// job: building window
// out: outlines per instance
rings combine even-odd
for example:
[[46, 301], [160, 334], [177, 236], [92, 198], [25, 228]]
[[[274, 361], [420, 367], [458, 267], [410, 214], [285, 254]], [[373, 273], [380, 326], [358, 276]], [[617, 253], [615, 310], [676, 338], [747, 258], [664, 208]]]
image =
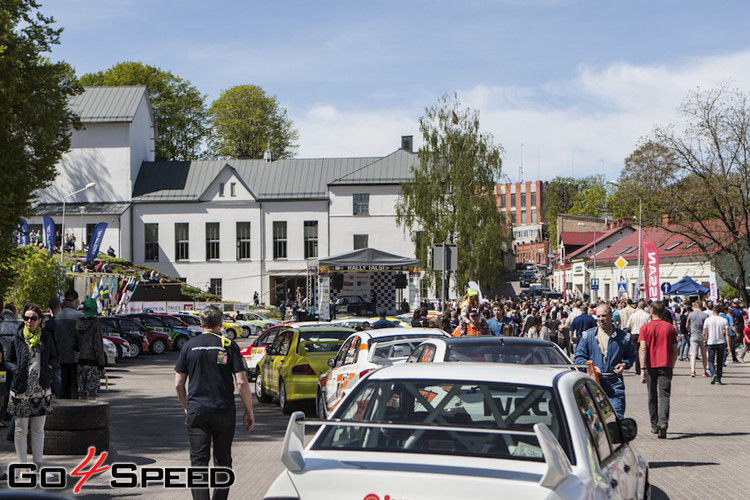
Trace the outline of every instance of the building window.
[[521, 213], [521, 224], [526, 224], [526, 219], [527, 219], [526, 215], [526, 211], [524, 210], [522, 210]]
[[210, 281], [210, 293], [218, 296], [221, 297], [223, 292], [222, 288], [222, 279], [220, 278], [211, 278]]
[[224, 197], [224, 193], [225, 183], [219, 183], [219, 197]]
[[175, 259], [178, 261], [185, 260], [189, 260], [189, 223], [175, 223]]
[[515, 193], [512, 193], [511, 196], [511, 206], [514, 207], [516, 206], [516, 197]]
[[219, 239], [220, 225], [217, 221], [216, 223], [206, 223], [206, 260], [217, 260], [220, 258], [219, 253], [220, 248], [219, 245]]
[[531, 213], [531, 223], [533, 224], [537, 222], [537, 214], [536, 210], [532, 210]]
[[283, 259], [287, 258], [287, 225], [286, 221], [273, 221], [273, 259]]
[[503, 192], [503, 194], [501, 194], [501, 207], [505, 207], [506, 203], [506, 196]]
[[251, 222], [237, 222], [236, 225], [237, 251], [237, 260], [245, 260], [251, 258]]
[[522, 193], [521, 194], [521, 205], [524, 206], [526, 205], [526, 193], [524, 192]]
[[353, 196], [353, 215], [369, 214], [369, 194], [354, 193]]
[[305, 258], [314, 258], [318, 256], [318, 221], [304, 221], [304, 254]]
[[236, 184], [237, 183], [233, 182], [231, 183], [230, 184], [230, 196], [232, 197], [236, 197]]
[[531, 205], [534, 206], [536, 205], [536, 192], [531, 192], [530, 197], [531, 195]]
[[368, 234], [355, 234], [353, 237], [353, 249], [356, 250], [361, 249], [368, 248]]
[[145, 243], [145, 261], [158, 261], [159, 252], [158, 245], [158, 223], [148, 223], [144, 225], [145, 235], [144, 239]]

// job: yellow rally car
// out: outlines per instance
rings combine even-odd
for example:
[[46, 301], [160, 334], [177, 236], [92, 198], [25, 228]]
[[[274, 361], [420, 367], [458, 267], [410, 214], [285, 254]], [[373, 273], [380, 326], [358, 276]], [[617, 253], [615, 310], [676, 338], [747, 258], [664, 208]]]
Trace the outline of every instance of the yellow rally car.
[[[226, 314], [223, 314], [223, 318], [222, 327], [224, 329], [224, 333], [230, 340], [234, 340], [241, 337], [242, 331], [242, 327], [238, 324], [234, 322], [233, 318], [232, 318]], [[200, 311], [186, 311], [179, 314], [188, 314], [192, 315], [196, 317], [200, 315]], [[197, 322], [198, 326], [200, 326], [200, 322]]]
[[268, 402], [277, 395], [283, 414], [290, 414], [299, 403], [307, 401], [315, 402], [319, 377], [329, 369], [328, 360], [334, 358], [340, 346], [354, 330], [350, 328], [330, 326], [290, 326], [277, 335], [272, 345], [267, 348], [265, 356], [257, 365], [255, 385], [256, 398], [261, 402]]

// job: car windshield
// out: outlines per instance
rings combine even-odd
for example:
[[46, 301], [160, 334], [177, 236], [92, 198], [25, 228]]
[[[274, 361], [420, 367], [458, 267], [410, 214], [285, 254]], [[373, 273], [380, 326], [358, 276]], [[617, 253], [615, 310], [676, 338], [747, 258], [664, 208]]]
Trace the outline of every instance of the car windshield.
[[524, 364], [571, 364], [570, 360], [552, 345], [536, 345], [502, 344], [494, 342], [491, 343], [468, 343], [448, 346], [446, 350], [446, 361], [470, 361]]
[[200, 326], [200, 320], [197, 316], [191, 315], [180, 315], [179, 318], [183, 321], [189, 325], [196, 326]]
[[[334, 419], [381, 424], [404, 424], [402, 428], [371, 426], [354, 427], [326, 426], [311, 447], [315, 450], [352, 450], [433, 454], [543, 461], [543, 454], [533, 430], [534, 424], [543, 423], [549, 427], [569, 457], [571, 448], [566, 422], [559, 403], [551, 388], [479, 381], [390, 380], [365, 380], [359, 384], [334, 415]], [[429, 425], [430, 429], [409, 427]]]
[[178, 328], [184, 328], [185, 326], [184, 322], [183, 322], [176, 318], [171, 316], [160, 316], [160, 317], [168, 326]]
[[325, 352], [338, 351], [341, 345], [351, 334], [350, 330], [339, 331], [333, 330], [316, 330], [312, 331], [303, 331], [299, 333], [299, 342], [306, 342], [305, 349], [306, 352]]

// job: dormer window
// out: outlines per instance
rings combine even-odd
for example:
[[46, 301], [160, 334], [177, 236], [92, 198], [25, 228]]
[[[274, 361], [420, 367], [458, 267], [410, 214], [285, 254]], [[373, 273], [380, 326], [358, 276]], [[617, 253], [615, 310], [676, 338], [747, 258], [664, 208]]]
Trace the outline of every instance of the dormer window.
[[230, 196], [232, 197], [236, 197], [236, 184], [237, 183], [233, 182], [231, 183], [230, 184]]
[[225, 183], [219, 183], [219, 197], [224, 197], [225, 185]]

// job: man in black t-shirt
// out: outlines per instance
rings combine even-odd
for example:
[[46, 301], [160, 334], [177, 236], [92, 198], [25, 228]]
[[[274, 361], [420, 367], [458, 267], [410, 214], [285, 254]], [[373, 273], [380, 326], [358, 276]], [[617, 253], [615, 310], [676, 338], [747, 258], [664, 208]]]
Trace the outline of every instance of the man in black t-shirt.
[[[231, 446], [234, 436], [236, 419], [234, 389], [235, 382], [245, 409], [243, 425], [248, 432], [254, 425], [252, 397], [245, 371], [244, 360], [236, 343], [221, 335], [222, 313], [216, 306], [209, 306], [200, 313], [200, 319], [204, 332], [186, 343], [181, 350], [175, 369], [175, 386], [178, 398], [186, 413], [186, 423], [190, 444], [191, 466], [206, 468], [209, 464], [211, 445], [214, 449], [214, 465], [222, 467], [232, 467]], [[193, 498], [209, 499], [209, 489], [192, 489]], [[228, 498], [229, 488], [215, 490], [214, 498]]]

